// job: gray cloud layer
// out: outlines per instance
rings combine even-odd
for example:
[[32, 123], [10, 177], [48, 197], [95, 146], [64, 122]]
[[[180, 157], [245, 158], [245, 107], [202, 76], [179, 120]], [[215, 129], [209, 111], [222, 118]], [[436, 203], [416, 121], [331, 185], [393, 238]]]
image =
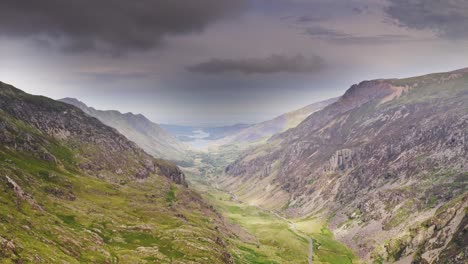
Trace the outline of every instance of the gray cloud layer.
[[359, 36], [346, 33], [318, 26], [313, 27], [309, 27], [305, 29], [305, 34], [306, 34], [312, 37], [326, 40], [334, 42], [334, 43], [343, 45], [350, 44], [387, 44], [397, 42], [409, 41], [413, 40], [410, 36], [398, 34], [384, 34], [369, 36]]
[[385, 11], [391, 18], [396, 19], [401, 26], [416, 29], [429, 29], [434, 30], [442, 37], [450, 39], [464, 39], [468, 38], [468, 1], [464, 0], [410, 0], [390, 0], [390, 6]]
[[307, 58], [300, 54], [295, 56], [278, 55], [274, 55], [264, 58], [250, 58], [237, 60], [231, 59], [214, 59], [187, 67], [188, 71], [199, 73], [211, 74], [231, 72], [239, 72], [245, 74], [264, 74], [284, 72], [291, 73], [311, 73], [319, 71], [324, 68], [324, 62], [322, 58], [315, 56]]
[[248, 0], [190, 0], [140, 0], [136, 1], [122, 0], [71, 0], [67, 1], [45, 0], [38, 1], [18, 0], [1, 0], [0, 5], [0, 35], [30, 37], [46, 36], [46, 39], [60, 42], [62, 47], [69, 51], [107, 50], [113, 52], [124, 52], [134, 50], [144, 50], [152, 48], [160, 44], [164, 35], [186, 33], [202, 30], [208, 24], [223, 17], [236, 14], [245, 8]]

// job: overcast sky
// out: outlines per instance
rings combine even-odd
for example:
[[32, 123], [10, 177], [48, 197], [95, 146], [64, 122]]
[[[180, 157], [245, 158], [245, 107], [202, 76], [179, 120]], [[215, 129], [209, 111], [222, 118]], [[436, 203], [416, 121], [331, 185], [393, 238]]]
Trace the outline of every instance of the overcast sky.
[[142, 113], [157, 123], [217, 125], [258, 122], [317, 101], [340, 95], [353, 84], [368, 79], [403, 77], [468, 67], [468, 1], [464, 0], [173, 0], [99, 0], [43, 0], [39, 1], [17, 0], [0, 0], [0, 79], [30, 93], [45, 95], [53, 98], [74, 97], [98, 109], [115, 109], [124, 112]]

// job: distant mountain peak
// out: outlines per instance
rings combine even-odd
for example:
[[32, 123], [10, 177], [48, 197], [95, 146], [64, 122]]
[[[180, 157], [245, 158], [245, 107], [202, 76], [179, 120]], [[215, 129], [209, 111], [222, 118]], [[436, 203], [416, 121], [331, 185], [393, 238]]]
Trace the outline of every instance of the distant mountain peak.
[[70, 97], [66, 97], [58, 100], [59, 101], [65, 102], [76, 106], [78, 106], [79, 105], [85, 107], [89, 107], [86, 104], [79, 100], [75, 98]]
[[141, 113], [135, 114], [133, 112], [129, 112], [123, 113], [117, 110], [99, 110], [93, 107], [88, 106], [88, 105], [76, 98], [68, 97], [64, 97], [66, 98], [59, 99], [58, 101], [64, 102], [75, 106], [88, 113], [89, 115], [89, 110], [98, 111], [109, 112], [114, 114], [121, 115], [128, 117], [133, 117], [146, 121], [151, 122], [149, 119], [142, 114]]

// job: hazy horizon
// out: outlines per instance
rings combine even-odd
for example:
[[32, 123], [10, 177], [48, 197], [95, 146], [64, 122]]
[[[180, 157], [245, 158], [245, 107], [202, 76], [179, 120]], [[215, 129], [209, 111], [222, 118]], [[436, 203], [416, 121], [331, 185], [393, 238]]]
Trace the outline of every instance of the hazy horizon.
[[[70, 97], [69, 96], [57, 98], [50, 97], [51, 99], [58, 100], [66, 98], [71, 98], [76, 99], [80, 101], [88, 106], [101, 111], [118, 111], [123, 114], [131, 114], [135, 115], [142, 114], [151, 121], [158, 124], [165, 125], [184, 126], [198, 128], [221, 127], [225, 127], [239, 125], [251, 125], [259, 123], [273, 119], [279, 116], [302, 108], [308, 105], [315, 103], [342, 96], [349, 87], [356, 83], [352, 83], [346, 88], [339, 92], [337, 95], [329, 97], [319, 99], [306, 104], [307, 105], [299, 105], [295, 107], [284, 112], [279, 112], [276, 114], [272, 114], [262, 119], [251, 121], [242, 121], [242, 120], [231, 122], [228, 120], [224, 122], [215, 123], [211, 122], [203, 123], [196, 122], [190, 123], [179, 123], [169, 120], [165, 122], [160, 122], [152, 118], [143, 112], [135, 112], [131, 109], [126, 111], [118, 108], [120, 107], [112, 108], [100, 108], [97, 106], [91, 105], [85, 101], [80, 98]], [[432, 73], [421, 73], [413, 76], [405, 76], [403, 75], [397, 78], [408, 78]], [[438, 72], [448, 72], [463, 69], [467, 67], [461, 67], [463, 68], [449, 69]], [[19, 89], [32, 94], [34, 93], [16, 86], [14, 84], [6, 82], [7, 83], [14, 86]], [[387, 78], [373, 78], [376, 79], [392, 79], [392, 76]], [[35, 94], [35, 95], [48, 96], [45, 94]], [[363, 79], [360, 81], [373, 80], [371, 79]], [[106, 101], [101, 101], [105, 103], [102, 105], [107, 105]]]

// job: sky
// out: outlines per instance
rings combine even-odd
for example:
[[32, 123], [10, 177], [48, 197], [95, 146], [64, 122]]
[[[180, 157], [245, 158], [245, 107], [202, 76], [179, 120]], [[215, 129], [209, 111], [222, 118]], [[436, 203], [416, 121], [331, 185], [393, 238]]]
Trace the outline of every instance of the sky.
[[56, 99], [74, 97], [98, 109], [114, 109], [123, 112], [141, 113], [157, 123], [196, 125], [223, 125], [259, 122], [318, 101], [341, 95], [353, 84], [365, 80], [383, 78], [400, 78], [468, 67], [468, 1], [464, 0], [180, 0], [99, 0], [43, 0], [39, 1], [17, 0], [0, 0], [0, 80], [13, 85], [29, 93], [43, 95]]

